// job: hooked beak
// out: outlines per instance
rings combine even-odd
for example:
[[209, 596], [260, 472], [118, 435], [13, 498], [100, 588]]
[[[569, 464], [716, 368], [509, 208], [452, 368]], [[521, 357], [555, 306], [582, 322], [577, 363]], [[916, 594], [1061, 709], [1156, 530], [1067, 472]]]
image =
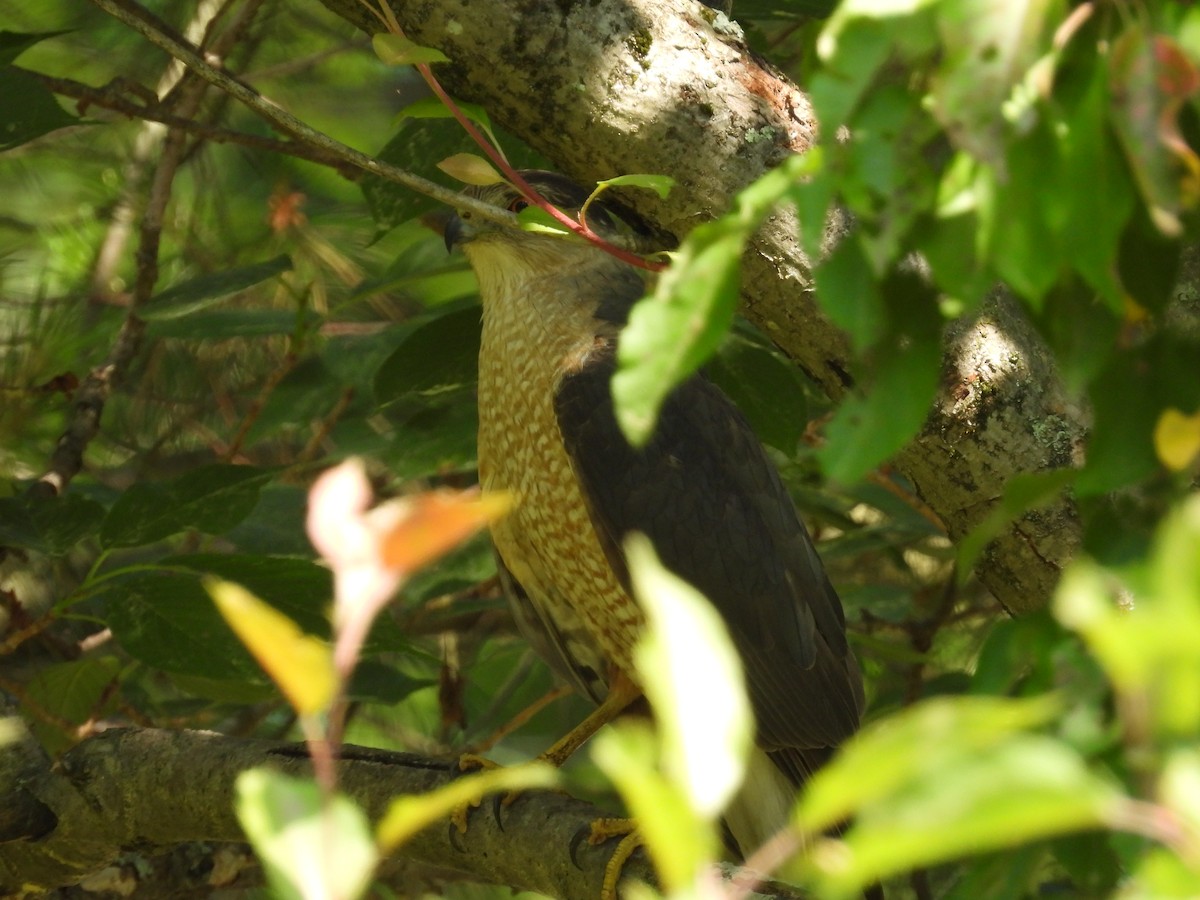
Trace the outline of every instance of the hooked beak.
[[448, 252], [452, 252], [455, 248], [464, 238], [463, 226], [464, 224], [458, 214], [451, 210], [443, 209], [424, 214], [420, 218], [421, 224], [443, 237]]
[[459, 215], [453, 214], [448, 221], [445, 226], [443, 234], [445, 245], [448, 252], [452, 252], [459, 243], [461, 243], [464, 237], [464, 225], [463, 221]]

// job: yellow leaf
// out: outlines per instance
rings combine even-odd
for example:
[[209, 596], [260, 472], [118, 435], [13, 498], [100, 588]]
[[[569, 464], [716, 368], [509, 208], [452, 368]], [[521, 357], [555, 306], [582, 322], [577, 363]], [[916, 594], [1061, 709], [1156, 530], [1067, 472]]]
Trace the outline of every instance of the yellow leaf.
[[512, 506], [511, 494], [496, 492], [481, 496], [471, 493], [454, 493], [442, 491], [422, 494], [410, 499], [411, 510], [397, 522], [391, 530], [382, 536], [382, 561], [386, 566], [405, 572], [412, 572], [443, 555], [477, 530], [507, 512]]
[[327, 643], [303, 632], [295, 622], [241, 586], [232, 582], [211, 578], [205, 580], [204, 585], [223, 617], [266, 672], [275, 682], [299, 715], [312, 715], [326, 709], [334, 694], [336, 681], [331, 650]]
[[1167, 409], [1160, 416], [1154, 430], [1154, 444], [1159, 459], [1165, 466], [1173, 471], [1181, 471], [1190, 465], [1200, 451], [1200, 411], [1190, 416], [1175, 409]]
[[424, 63], [448, 62], [449, 58], [435, 48], [421, 46], [401, 36], [387, 33], [377, 33], [372, 38], [372, 45], [378, 57], [385, 63], [391, 65], [410, 65]]
[[501, 182], [505, 179], [496, 171], [488, 161], [477, 155], [466, 153], [457, 153], [436, 164], [438, 168], [453, 178], [469, 185], [484, 186]]
[[446, 817], [457, 808], [476, 801], [490, 793], [552, 787], [558, 780], [558, 771], [547, 763], [535, 762], [511, 767], [490, 769], [460, 778], [429, 794], [396, 797], [392, 802], [377, 829], [377, 840], [382, 854], [386, 854], [438, 820]]

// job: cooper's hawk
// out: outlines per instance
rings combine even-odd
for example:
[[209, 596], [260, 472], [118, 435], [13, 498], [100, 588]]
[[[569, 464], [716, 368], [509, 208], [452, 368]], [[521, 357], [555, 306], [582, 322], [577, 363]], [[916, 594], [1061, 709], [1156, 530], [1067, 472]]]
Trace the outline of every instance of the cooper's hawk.
[[[761, 750], [750, 765], [746, 784], [726, 814], [726, 824], [742, 852], [751, 851], [785, 823], [797, 787], [858, 724], [863, 705], [861, 674], [847, 645], [842, 607], [786, 490], [746, 421], [722, 392], [699, 374], [682, 384], [666, 400], [653, 439], [641, 450], [629, 446], [615, 422], [610, 389], [617, 335], [645, 286], [638, 270], [581, 241], [507, 228], [461, 212], [446, 229], [447, 246], [462, 246], [478, 278], [484, 313], [479, 376], [479, 473], [484, 489], [513, 492], [516, 507], [491, 528], [517, 620], [537, 651], [579, 691], [600, 704], [616, 686], [622, 695], [607, 705], [618, 708], [637, 684], [631, 656], [643, 618], [632, 592], [621, 540], [631, 531], [648, 535], [665, 565], [703, 593], [722, 615], [743, 662]], [[588, 194], [554, 173], [528, 172], [524, 177], [558, 208], [574, 214]], [[502, 183], [465, 192], [503, 208], [516, 209], [527, 204], [515, 188]], [[599, 201], [588, 207], [587, 223], [599, 233], [614, 232], [619, 222], [615, 210]]]

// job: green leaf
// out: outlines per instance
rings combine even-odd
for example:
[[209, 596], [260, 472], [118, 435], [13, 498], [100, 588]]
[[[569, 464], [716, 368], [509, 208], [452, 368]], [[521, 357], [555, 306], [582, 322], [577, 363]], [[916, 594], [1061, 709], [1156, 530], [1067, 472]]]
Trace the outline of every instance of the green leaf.
[[[401, 121], [406, 118], [423, 120], [432, 119], [454, 119], [454, 112], [437, 97], [425, 97], [403, 107], [397, 115], [397, 119]], [[491, 123], [485, 109], [479, 104], [456, 100], [455, 104], [467, 119], [481, 126], [487, 134], [491, 134]]]
[[[294, 621], [305, 631], [323, 637], [329, 636], [328, 609], [333, 590], [330, 570], [306, 559], [226, 554], [192, 554], [164, 558], [159, 569], [127, 571], [109, 576], [97, 585], [93, 594], [104, 606], [105, 619], [124, 649], [138, 661], [178, 676], [186, 676], [218, 682], [245, 681], [253, 685], [267, 684], [261, 670], [217, 612], [201, 583], [206, 574], [238, 582]], [[382, 617], [376, 621], [367, 644], [367, 652], [409, 651], [412, 647], [393, 621]]]
[[643, 174], [627, 174], [603, 180], [597, 182], [597, 188], [620, 187], [634, 187], [650, 189], [656, 192], [661, 199], [666, 199], [676, 183], [675, 179], [665, 175]]
[[113, 504], [101, 528], [100, 540], [106, 548], [143, 545], [163, 540], [182, 531], [192, 529], [215, 535], [224, 533], [246, 517], [256, 505], [261, 487], [275, 477], [275, 472], [254, 467], [215, 464], [195, 469], [172, 481], [163, 483], [139, 483], [132, 486]]
[[653, 294], [636, 303], [618, 342], [618, 369], [612, 383], [618, 421], [628, 441], [638, 447], [651, 437], [660, 407], [671, 389], [697, 370], [722, 339], [732, 321], [736, 305], [741, 253], [748, 233], [739, 223], [724, 219], [699, 226], [689, 234], [670, 268], [661, 275]]
[[875, 345], [884, 334], [888, 321], [887, 308], [860, 241], [854, 236], [847, 236], [815, 270], [814, 275], [818, 299], [822, 308], [832, 321], [848, 334], [856, 350], [861, 352]]
[[27, 49], [42, 41], [66, 34], [71, 33], [69, 29], [36, 33], [25, 33], [6, 31], [0, 31], [0, 66], [6, 66], [14, 62]]
[[866, 394], [846, 398], [826, 429], [827, 442], [818, 454], [828, 477], [844, 484], [853, 483], [901, 448], [918, 430], [930, 412], [937, 388], [941, 362], [941, 343], [929, 288], [906, 276], [893, 278], [885, 293], [909, 333], [893, 334], [878, 347], [872, 361], [872, 382], [865, 387]]
[[712, 859], [717, 848], [716, 837], [711, 827], [691, 810], [683, 786], [666, 778], [656, 768], [658, 746], [652, 733], [645, 723], [625, 719], [604, 730], [592, 741], [592, 758], [616, 787], [634, 819], [668, 896], [686, 896], [680, 892], [695, 884], [698, 870]]
[[790, 456], [794, 453], [807, 425], [806, 383], [796, 366], [784, 358], [761, 338], [734, 332], [722, 345], [706, 369], [706, 373], [733, 401], [749, 422], [760, 439]]
[[378, 844], [387, 853], [410, 840], [421, 831], [441, 819], [445, 818], [457, 808], [478, 801], [487, 794], [553, 787], [558, 781], [558, 771], [545, 762], [534, 762], [528, 764], [487, 770], [462, 777], [428, 794], [399, 797], [392, 801], [378, 828]]
[[672, 389], [697, 370], [719, 345], [732, 322], [736, 305], [741, 252], [747, 239], [771, 209], [792, 190], [811, 164], [802, 157], [792, 157], [744, 189], [736, 198], [732, 212], [721, 218], [698, 226], [686, 237], [669, 269], [660, 276], [652, 294], [635, 304], [618, 343], [618, 369], [612, 384], [617, 419], [627, 439], [636, 446], [646, 443], [652, 433], [661, 405]]
[[238, 309], [207, 309], [182, 316], [156, 319], [150, 322], [147, 333], [150, 338], [170, 338], [217, 341], [233, 338], [252, 338], [293, 334], [301, 330], [311, 330], [322, 321], [312, 310], [260, 309]]
[[230, 295], [242, 291], [292, 268], [291, 259], [284, 254], [271, 260], [246, 267], [201, 276], [174, 286], [153, 297], [146, 306], [139, 310], [139, 316], [148, 322], [165, 321], [182, 317], [214, 305]]
[[[1105, 826], [1121, 798], [1114, 786], [1092, 774], [1076, 752], [1057, 740], [1037, 735], [1016, 735], [995, 746], [947, 755], [944, 747], [928, 754], [941, 764], [869, 808], [862, 809], [846, 836], [844, 852], [830, 855], [814, 854], [820, 893], [848, 892], [903, 871], [931, 866], [965, 855], [997, 850], [1046, 837]], [[929, 745], [911, 747], [925, 753]]]
[[481, 335], [481, 311], [476, 303], [451, 307], [441, 311], [413, 329], [382, 364], [375, 375], [374, 390], [377, 401], [383, 405], [406, 398], [419, 398], [424, 404], [460, 401], [473, 387], [477, 379], [477, 364]]
[[1069, 191], [1065, 188], [1057, 146], [1043, 124], [1038, 124], [1028, 135], [1009, 144], [1007, 179], [1001, 180], [996, 170], [980, 169], [980, 181], [988, 186], [984, 191], [993, 203], [981, 207], [981, 217], [988, 219], [983, 227], [988, 238], [987, 246], [994, 268], [1010, 287], [1035, 309], [1059, 275], [1065, 259], [1060, 246], [1061, 233], [1053, 227], [1054, 217], [1048, 210], [1060, 216], [1070, 203]]
[[194, 573], [151, 571], [120, 576], [106, 582], [96, 596], [105, 603], [105, 619], [124, 651], [142, 663], [172, 674], [191, 675], [219, 681], [242, 681], [264, 685], [267, 678], [219, 615]]
[[531, 205], [522, 209], [517, 215], [518, 221], [522, 229], [533, 233], [552, 234], [567, 236], [572, 233], [566, 226], [544, 209]]
[[114, 656], [100, 656], [49, 665], [39, 669], [24, 690], [23, 697], [31, 707], [26, 710], [28, 720], [43, 745], [51, 753], [63, 752], [77, 742], [77, 735], [63, 732], [45, 722], [43, 713], [49, 713], [61, 720], [76, 725], [82, 725], [90, 719], [101, 718], [116, 702], [116, 693], [112, 691], [113, 684], [122, 672], [122, 662]]
[[421, 46], [402, 36], [388, 33], [378, 33], [372, 36], [372, 46], [380, 60], [386, 64], [395, 66], [449, 62], [450, 58], [435, 48]]
[[1167, 98], [1160, 88], [1156, 40], [1140, 22], [1130, 22], [1113, 43], [1109, 56], [1113, 95], [1110, 119], [1134, 177], [1135, 182], [1152, 220], [1161, 232], [1173, 238], [1181, 235], [1179, 181], [1175, 171], [1176, 162], [1170, 156], [1162, 136]]
[[[1055, 133], [1061, 165], [1062, 190], [1054, 193], [1068, 203], [1061, 226], [1062, 246], [1077, 270], [1114, 314], [1125, 314], [1125, 291], [1118, 276], [1117, 263], [1121, 238], [1134, 209], [1135, 188], [1130, 180], [1128, 167], [1113, 139], [1108, 119], [1114, 99], [1110, 95], [1106, 67], [1098, 60], [1085, 89], [1074, 104], [1065, 108]], [[1131, 285], [1130, 289], [1136, 295], [1141, 290]]]
[[261, 767], [243, 772], [236, 781], [236, 808], [239, 821], [263, 864], [276, 897], [292, 900], [332, 897], [348, 900], [361, 896], [369, 886], [378, 857], [367, 816], [354, 802], [340, 793], [325, 799], [313, 781], [297, 779]]
[[953, 0], [940, 4], [938, 20], [940, 37], [945, 50], [933, 79], [929, 98], [934, 112], [958, 145], [994, 167], [1003, 167], [1004, 119], [997, 114], [1043, 50], [1048, 31], [1058, 20], [1058, 3], [1054, 0], [1013, 0], [1000, 4], [981, 0]]
[[30, 549], [52, 555], [62, 555], [98, 530], [105, 515], [104, 507], [94, 501], [75, 493], [34, 499], [28, 496], [0, 498], [0, 545]]
[[31, 74], [9, 67], [0, 67], [0, 152], [14, 148], [58, 129], [74, 125], [87, 124], [64, 111], [52, 93], [47, 89]]
[[851, 816], [854, 812], [900, 794], [912, 783], [935, 776], [948, 764], [996, 746], [1014, 734], [1049, 721], [1058, 712], [1060, 703], [1050, 696], [1027, 699], [1013, 699], [990, 697], [948, 697], [924, 701], [868, 725], [841, 748], [835, 760], [816, 774], [808, 784], [797, 813], [800, 826], [811, 832], [820, 832]]

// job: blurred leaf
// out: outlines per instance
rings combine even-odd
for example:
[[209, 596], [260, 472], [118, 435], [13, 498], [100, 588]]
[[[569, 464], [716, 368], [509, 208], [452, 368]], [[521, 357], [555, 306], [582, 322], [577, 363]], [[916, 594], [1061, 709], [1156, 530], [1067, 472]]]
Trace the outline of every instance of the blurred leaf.
[[716, 837], [711, 827], [690, 808], [683, 786], [664, 777], [656, 767], [658, 748], [653, 734], [643, 722], [627, 719], [617, 723], [597, 735], [592, 743], [592, 757], [617, 788], [637, 825], [666, 893], [671, 895], [693, 884], [700, 867], [712, 860], [716, 846]]
[[7, 31], [0, 31], [0, 66], [6, 66], [14, 62], [27, 49], [42, 41], [66, 34], [71, 33], [70, 29], [36, 33], [26, 33]]
[[70, 115], [61, 108], [54, 95], [32, 75], [11, 67], [0, 67], [0, 152], [8, 150], [64, 127], [89, 124]]
[[280, 255], [271, 260], [245, 267], [200, 276], [172, 287], [152, 297], [149, 302], [138, 310], [139, 316], [147, 322], [164, 321], [180, 318], [218, 303], [230, 295], [247, 289], [292, 268], [292, 261], [287, 255]]
[[1200, 667], [1194, 650], [1200, 643], [1200, 496], [1193, 496], [1163, 521], [1156, 539], [1147, 576], [1132, 591], [1109, 572], [1086, 558], [1077, 559], [1064, 573], [1055, 595], [1055, 613], [1063, 624], [1079, 632], [1120, 693], [1135, 700], [1144, 713], [1145, 725], [1164, 739], [1193, 735], [1200, 726]]
[[623, 541], [634, 593], [646, 616], [646, 625], [633, 658], [662, 736], [664, 772], [684, 789], [692, 810], [711, 821], [725, 806], [742, 782], [748, 753], [753, 743], [754, 725], [740, 659], [719, 613], [696, 589], [665, 569], [646, 535], [630, 534]]
[[851, 236], [840, 242], [833, 251], [813, 272], [820, 306], [834, 323], [848, 334], [855, 348], [861, 352], [875, 345], [884, 334], [888, 321], [887, 308], [860, 241]]
[[333, 698], [337, 683], [337, 677], [334, 670], [332, 649], [325, 642], [302, 632], [295, 622], [235, 583], [213, 578], [205, 578], [204, 585], [224, 619], [277, 685], [299, 715], [313, 716], [326, 710]]
[[[1113, 786], [1090, 773], [1082, 759], [1065, 744], [1039, 735], [1012, 735], [998, 744], [971, 747], [972, 741], [950, 738], [959, 745], [951, 750], [943, 746], [931, 754], [940, 762], [936, 769], [925, 768], [915, 780], [897, 786], [899, 790], [859, 809], [855, 823], [844, 837], [845, 848], [825, 853], [818, 847], [812, 858], [823, 891], [850, 891], [911, 868], [928, 866], [971, 853], [984, 852], [1064, 833], [1101, 827], [1108, 821], [1120, 796]], [[927, 753], [929, 745], [915, 745], [910, 749]]]
[[108, 548], [146, 545], [165, 539], [184, 530], [193, 529], [210, 534], [222, 534], [246, 517], [256, 505], [261, 487], [276, 476], [274, 470], [224, 464], [215, 464], [194, 469], [171, 481], [162, 483], [144, 482], [133, 484], [113, 505], [103, 523], [100, 534], [102, 544]]
[[[454, 119], [454, 112], [437, 97], [431, 96], [419, 99], [402, 108], [397, 115], [398, 121], [405, 118], [422, 119]], [[456, 100], [455, 104], [465, 117], [482, 127], [486, 133], [491, 133], [491, 123], [486, 111], [483, 107], [477, 104]]]
[[244, 771], [236, 781], [236, 807], [238, 819], [264, 867], [275, 896], [284, 900], [316, 900], [322, 898], [353, 900], [364, 893], [370, 883], [378, 856], [366, 816], [352, 800], [340, 794], [324, 799], [314, 782], [295, 778], [263, 768]]
[[380, 60], [388, 65], [397, 66], [449, 62], [449, 57], [435, 48], [421, 46], [400, 35], [387, 33], [377, 33], [372, 36], [372, 46]]
[[[863, 17], [871, 14], [860, 4], [842, 2], [826, 24], [817, 42], [817, 52], [824, 64], [811, 78], [809, 89], [815, 112], [830, 136], [836, 127], [847, 123], [858, 103], [873, 81], [878, 70], [894, 51], [888, 24]], [[906, 10], [896, 5], [896, 14], [913, 12], [921, 3], [911, 3]]]
[[1142, 198], [1156, 227], [1168, 236], [1178, 237], [1183, 229], [1179, 216], [1179, 185], [1173, 169], [1174, 165], [1160, 139], [1159, 131], [1164, 99], [1159, 87], [1154, 41], [1139, 22], [1129, 22], [1114, 42], [1109, 56], [1114, 100], [1110, 118]]
[[1059, 227], [1065, 253], [1076, 269], [1112, 311], [1120, 314], [1125, 298], [1125, 289], [1118, 277], [1117, 262], [1120, 241], [1134, 209], [1135, 193], [1126, 164], [1112, 138], [1108, 118], [1114, 101], [1108, 90], [1107, 70], [1098, 59], [1085, 86], [1073, 103], [1066, 98], [1055, 134], [1061, 166], [1062, 190], [1052, 192], [1067, 203]]
[[897, 451], [916, 433], [930, 412], [938, 384], [941, 362], [940, 322], [932, 305], [930, 289], [910, 276], [894, 276], [884, 289], [890, 306], [903, 316], [898, 325], [905, 331], [893, 335], [877, 348], [872, 360], [872, 378], [863, 395], [848, 397], [826, 427], [826, 443], [819, 453], [822, 466], [829, 478], [847, 485], [858, 480]]
[[[933, 778], [946, 766], [1003, 742], [1013, 734], [1045, 723], [1058, 711], [1059, 703], [1055, 698], [1044, 696], [1022, 700], [986, 697], [959, 697], [928, 700], [867, 726], [845, 744], [832, 762], [814, 776], [805, 789], [798, 812], [799, 825], [809, 832], [820, 832], [850, 817], [854, 812], [901, 794], [907, 785], [925, 778]], [[889, 761], [886, 766], [876, 764], [880, 759]]]
[[52, 555], [64, 554], [98, 530], [106, 512], [100, 504], [78, 494], [70, 493], [35, 499], [27, 495], [0, 498], [0, 545], [11, 548], [21, 547]]
[[513, 505], [513, 495], [503, 491], [493, 491], [481, 495], [476, 492], [453, 492], [441, 490], [425, 492], [404, 500], [405, 514], [383, 538], [382, 557], [385, 565], [407, 572], [416, 571], [443, 555], [477, 531], [506, 514]]
[[662, 403], [673, 388], [696, 371], [720, 344], [731, 324], [736, 306], [741, 253], [745, 242], [771, 208], [791, 189], [797, 171], [805, 165], [802, 157], [793, 157], [743, 190], [736, 199], [733, 212], [717, 220], [699, 225], [685, 238], [670, 267], [660, 275], [652, 293], [634, 305], [618, 343], [618, 370], [611, 382], [617, 418], [625, 437], [637, 447], [645, 443], [652, 433]]
[[476, 154], [468, 153], [458, 153], [444, 159], [437, 163], [437, 168], [459, 181], [469, 185], [483, 186], [505, 182], [504, 178], [489, 161]]
[[553, 767], [541, 761], [517, 766], [493, 768], [464, 776], [428, 794], [397, 797], [391, 802], [377, 829], [377, 839], [382, 852], [389, 853], [408, 841], [425, 828], [448, 816], [457, 808], [476, 802], [486, 795], [495, 793], [553, 787], [558, 781], [558, 771]]
[[1060, 236], [1045, 213], [1047, 207], [1059, 209], [1066, 207], [1070, 200], [1056, 145], [1043, 124], [1039, 124], [1028, 133], [1008, 144], [1007, 179], [992, 171], [980, 170], [980, 181], [990, 189], [986, 191], [992, 203], [981, 207], [981, 214], [987, 217], [983, 225], [993, 266], [1008, 285], [1036, 310], [1041, 306], [1042, 298], [1058, 277], [1065, 259], [1060, 248]]
[[1200, 454], [1200, 411], [1189, 416], [1176, 409], [1166, 409], [1160, 415], [1154, 429], [1153, 436], [1155, 449], [1159, 459], [1165, 466], [1173, 471], [1184, 471]]
[[1198, 872], [1176, 853], [1161, 847], [1151, 847], [1139, 861], [1130, 883], [1122, 894], [1135, 900], [1194, 900]]
[[1061, 13], [1057, 0], [1018, 0], [1001, 4], [985, 0], [954, 0], [940, 4], [938, 22], [940, 37], [946, 51], [934, 75], [930, 97], [933, 111], [957, 145], [996, 168], [1003, 167], [1003, 118], [997, 115], [1034, 62]]

